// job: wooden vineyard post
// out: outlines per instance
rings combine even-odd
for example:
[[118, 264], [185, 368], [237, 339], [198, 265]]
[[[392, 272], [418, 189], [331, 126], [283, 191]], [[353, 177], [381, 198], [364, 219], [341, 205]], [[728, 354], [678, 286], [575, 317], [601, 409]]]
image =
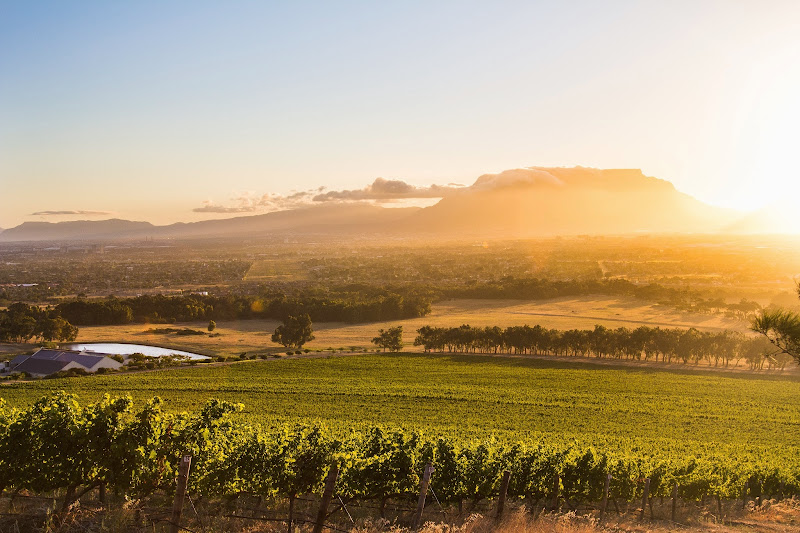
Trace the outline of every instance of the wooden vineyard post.
[[327, 516], [327, 510], [333, 496], [336, 482], [338, 475], [338, 466], [333, 465], [329, 471], [326, 481], [321, 501], [314, 528], [312, 533], [322, 533], [325, 520]]
[[677, 482], [674, 486], [672, 494], [672, 498], [671, 507], [672, 505], [671, 514], [671, 519], [674, 523], [676, 519], [677, 498], [678, 494], [678, 485]]
[[499, 520], [501, 519], [504, 509], [511, 473], [509, 470], [504, 470], [501, 484], [496, 515], [496, 519]]
[[640, 518], [643, 520], [645, 516], [645, 511], [648, 501], [651, 481], [650, 478], [645, 478], [645, 484], [643, 493], [642, 504], [642, 508]]
[[412, 528], [416, 529], [420, 526], [424, 509], [426, 498], [431, 476], [434, 470], [432, 464], [428, 463], [425, 468], [421, 485], [417, 508], [413, 519]]
[[610, 484], [612, 477], [609, 473], [606, 477], [603, 495], [603, 498], [601, 503], [600, 518], [601, 522], [604, 518], [605, 512], [607, 507]]
[[177, 485], [172, 513], [172, 518], [170, 526], [170, 533], [178, 533], [180, 519], [186, 495], [186, 491], [188, 483], [188, 477], [191, 464], [192, 456], [186, 455], [181, 459], [177, 481]]
[[748, 482], [745, 482], [743, 491], [742, 496], [742, 509], [745, 509], [747, 501], [748, 489]]
[[560, 476], [556, 473], [553, 491], [553, 511], [558, 511], [559, 506], [560, 492]]

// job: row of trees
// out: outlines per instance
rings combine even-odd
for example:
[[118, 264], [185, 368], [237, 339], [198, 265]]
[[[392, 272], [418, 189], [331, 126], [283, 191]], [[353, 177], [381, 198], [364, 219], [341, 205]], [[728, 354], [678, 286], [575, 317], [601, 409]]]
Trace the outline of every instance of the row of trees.
[[440, 437], [426, 438], [418, 432], [371, 427], [339, 438], [320, 425], [286, 425], [265, 429], [233, 424], [230, 417], [244, 406], [211, 399], [196, 412], [167, 413], [157, 397], [137, 409], [130, 398], [109, 398], [82, 407], [74, 397], [63, 393], [41, 399], [26, 409], [13, 410], [0, 403], [0, 489], [25, 490], [38, 494], [66, 488], [65, 507], [90, 490], [103, 484], [121, 495], [144, 496], [157, 491], [172, 492], [181, 455], [193, 455], [189, 490], [206, 495], [233, 495], [246, 492], [266, 497], [280, 496], [291, 499], [321, 489], [328, 468], [335, 463], [341, 468], [336, 490], [344, 498], [381, 501], [381, 510], [389, 497], [408, 497], [417, 492], [424, 465], [430, 462], [435, 468], [431, 486], [440, 501], [480, 500], [496, 494], [502, 471], [512, 470], [509, 495], [537, 499], [550, 496], [556, 476], [560, 476], [560, 493], [574, 502], [599, 500], [606, 474], [612, 474], [611, 495], [628, 500], [641, 495], [643, 478], [651, 478], [650, 494], [666, 496], [677, 482], [683, 497], [696, 499], [711, 494], [732, 498], [739, 496], [746, 481], [753, 494], [800, 494], [800, 469], [797, 464], [776, 463], [774, 457], [737, 448], [698, 448], [681, 454], [670, 448], [655, 456], [637, 452], [643, 443], [630, 439], [620, 447], [631, 452], [602, 452], [569, 439], [550, 441], [544, 438], [507, 445], [493, 440], [461, 441]]
[[0, 310], [0, 342], [24, 343], [34, 338], [40, 341], [56, 341], [67, 342], [76, 340], [78, 328], [62, 317], [57, 309], [43, 308], [22, 303], [14, 303], [5, 310]]
[[180, 296], [146, 295], [126, 299], [109, 298], [101, 300], [77, 300], [61, 303], [56, 307], [60, 314], [74, 324], [83, 325], [101, 325], [126, 324], [131, 322], [164, 323], [205, 320], [233, 320], [259, 318], [276, 319], [307, 314], [315, 321], [336, 321], [352, 323], [422, 317], [430, 313], [430, 300], [424, 296], [380, 290], [364, 294], [353, 292], [322, 294], [311, 292], [291, 295], [280, 292], [273, 292], [259, 296], [237, 295], [216, 296], [208, 295], [184, 295]]
[[742, 319], [749, 317], [761, 310], [761, 306], [756, 302], [744, 299], [734, 303], [729, 303], [721, 296], [710, 291], [705, 291], [684, 287], [672, 287], [657, 283], [639, 284], [622, 278], [557, 280], [508, 276], [501, 279], [440, 288], [436, 292], [443, 297], [454, 298], [475, 298], [537, 300], [597, 294], [632, 297], [654, 303], [659, 303], [697, 312], [723, 312]]
[[749, 337], [737, 332], [704, 332], [692, 328], [686, 330], [643, 326], [633, 329], [622, 327], [613, 330], [599, 324], [591, 330], [572, 329], [564, 331], [540, 326], [482, 327], [463, 326], [450, 328], [425, 326], [417, 330], [418, 335], [414, 342], [414, 346], [423, 346], [425, 351], [441, 351], [469, 353], [504, 353], [565, 356], [592, 356], [600, 358], [608, 358], [661, 361], [666, 362], [698, 363], [704, 360], [715, 366], [723, 365], [727, 367], [733, 361], [746, 360], [752, 369], [761, 369], [766, 365], [783, 369], [792, 358], [771, 349], [770, 343], [762, 337]]

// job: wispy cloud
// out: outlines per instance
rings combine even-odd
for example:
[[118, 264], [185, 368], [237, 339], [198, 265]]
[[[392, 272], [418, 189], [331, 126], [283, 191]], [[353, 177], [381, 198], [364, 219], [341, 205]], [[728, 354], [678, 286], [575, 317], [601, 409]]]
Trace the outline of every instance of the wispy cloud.
[[312, 200], [316, 202], [338, 201], [373, 200], [378, 202], [405, 199], [440, 198], [457, 191], [461, 190], [462, 187], [456, 184], [451, 184], [446, 186], [434, 185], [423, 187], [415, 186], [401, 180], [378, 178], [362, 189], [335, 191], [330, 191], [315, 195]]
[[209, 201], [204, 203], [204, 205], [193, 209], [193, 212], [204, 213], [240, 213], [253, 212], [258, 209], [254, 206], [225, 206], [213, 204], [213, 203]]
[[205, 201], [201, 207], [194, 208], [192, 212], [203, 213], [214, 213], [223, 214], [244, 213], [265, 212], [276, 211], [301, 207], [309, 204], [312, 196], [325, 189], [321, 187], [314, 190], [292, 192], [287, 195], [274, 194], [268, 193], [259, 196], [253, 192], [238, 193], [230, 199], [231, 203], [226, 205], [218, 204], [210, 200]]
[[46, 210], [44, 211], [38, 211], [30, 214], [29, 216], [105, 216], [114, 214], [113, 212], [105, 211], [77, 210]]
[[206, 201], [201, 207], [194, 208], [193, 212], [225, 214], [264, 212], [276, 211], [308, 206], [316, 203], [335, 202], [345, 203], [350, 202], [388, 203], [405, 200], [437, 199], [466, 192], [482, 192], [500, 188], [519, 186], [556, 186], [565, 185], [559, 179], [544, 170], [533, 168], [520, 168], [505, 171], [495, 174], [485, 174], [479, 177], [474, 184], [467, 186], [456, 183], [449, 183], [445, 185], [416, 186], [399, 179], [376, 178], [373, 182], [360, 189], [346, 190], [328, 190], [324, 187], [308, 190], [296, 191], [286, 195], [270, 193], [259, 195], [251, 191], [232, 195], [228, 204], [218, 204], [210, 200]]

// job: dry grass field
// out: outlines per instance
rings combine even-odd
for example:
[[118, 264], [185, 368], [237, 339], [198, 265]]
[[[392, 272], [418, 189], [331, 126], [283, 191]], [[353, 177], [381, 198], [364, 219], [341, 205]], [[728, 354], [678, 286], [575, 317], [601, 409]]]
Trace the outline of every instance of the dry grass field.
[[[669, 307], [645, 304], [638, 300], [596, 296], [597, 297], [566, 298], [532, 302], [513, 300], [450, 300], [435, 304], [430, 315], [422, 318], [362, 324], [328, 323], [314, 323], [315, 339], [306, 346], [313, 350], [332, 348], [371, 348], [371, 340], [381, 328], [402, 325], [407, 349], [411, 348], [417, 329], [425, 325], [448, 327], [466, 324], [474, 326], [507, 326], [540, 324], [548, 328], [567, 329], [591, 329], [598, 323], [610, 328], [623, 327], [634, 328], [641, 325], [688, 328], [692, 327], [712, 331], [725, 329], [747, 331], [747, 323], [712, 315], [681, 313]], [[117, 341], [161, 345], [203, 353], [225, 355], [237, 355], [242, 352], [282, 351], [270, 339], [272, 332], [279, 323], [275, 321], [247, 320], [243, 321], [217, 321], [217, 337], [199, 336], [178, 336], [174, 334], [155, 334], [147, 331], [165, 326], [146, 324], [131, 324], [123, 326], [81, 327], [78, 342]], [[171, 326], [205, 329], [207, 323], [187, 323]]]

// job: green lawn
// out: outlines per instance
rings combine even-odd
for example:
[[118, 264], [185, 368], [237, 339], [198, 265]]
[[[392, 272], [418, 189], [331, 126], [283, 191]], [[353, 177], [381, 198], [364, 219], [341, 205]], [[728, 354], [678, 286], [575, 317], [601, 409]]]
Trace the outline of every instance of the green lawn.
[[12, 406], [23, 406], [52, 391], [63, 390], [77, 394], [84, 403], [106, 394], [117, 395], [131, 394], [137, 401], [159, 395], [175, 410], [191, 409], [211, 397], [245, 403], [241, 421], [268, 425], [277, 421], [322, 419], [342, 431], [354, 426], [380, 424], [468, 438], [493, 436], [510, 441], [547, 433], [555, 438], [572, 437], [601, 446], [631, 446], [626, 438], [633, 437], [651, 450], [680, 447], [688, 450], [731, 445], [743, 449], [771, 448], [780, 455], [798, 454], [795, 447], [800, 441], [800, 381], [791, 377], [629, 368], [483, 356], [415, 355], [373, 355], [244, 362], [227, 366], [169, 370], [157, 372], [49, 380], [2, 386], [0, 394]]

